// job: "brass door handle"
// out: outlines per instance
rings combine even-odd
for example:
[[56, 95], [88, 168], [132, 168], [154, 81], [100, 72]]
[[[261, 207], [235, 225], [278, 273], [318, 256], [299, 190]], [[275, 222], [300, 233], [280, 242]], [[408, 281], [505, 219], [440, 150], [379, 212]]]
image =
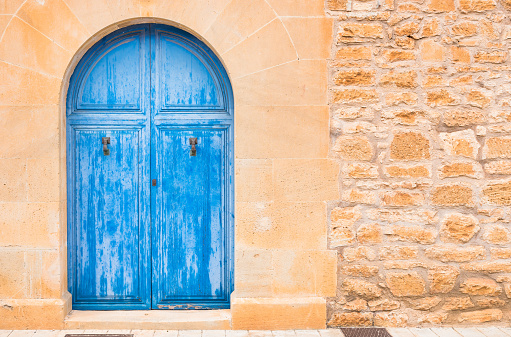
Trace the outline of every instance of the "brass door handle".
[[110, 137], [102, 137], [103, 151], [104, 155], [106, 156], [110, 155], [110, 151], [107, 146], [109, 143], [110, 145]]
[[190, 156], [196, 156], [196, 146], [198, 143], [197, 138], [193, 137], [190, 137], [189, 140], [189, 144], [192, 146], [190, 152]]

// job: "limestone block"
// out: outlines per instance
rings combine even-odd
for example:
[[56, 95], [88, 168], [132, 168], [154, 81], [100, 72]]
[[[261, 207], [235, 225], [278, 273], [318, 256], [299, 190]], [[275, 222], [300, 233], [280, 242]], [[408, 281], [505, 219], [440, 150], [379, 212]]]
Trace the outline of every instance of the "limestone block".
[[487, 173], [492, 174], [507, 175], [511, 174], [511, 161], [507, 160], [499, 160], [495, 161], [492, 161], [484, 165], [484, 169]]
[[[150, 6], [151, 2], [144, 6], [144, 2], [135, 0], [139, 11], [136, 15], [139, 16], [143, 14], [146, 16], [153, 16], [162, 17], [168, 20], [171, 20], [191, 29], [202, 36], [206, 31], [214, 22], [230, 1], [228, 0], [217, 0], [205, 2], [200, 0], [174, 0], [171, 7], [167, 1], [158, 0], [154, 1], [154, 7]], [[123, 11], [125, 6], [121, 4], [111, 9], [112, 14], [115, 18], [116, 14]], [[146, 14], [141, 12], [145, 10]]]
[[27, 164], [25, 159], [0, 159], [0, 200], [5, 202], [26, 201], [28, 196], [27, 183], [27, 174], [26, 170]]
[[342, 312], [338, 313], [334, 313], [332, 317], [328, 322], [328, 327], [352, 327], [369, 326], [373, 326], [373, 314], [365, 312], [362, 313], [358, 312]]
[[460, 0], [459, 4], [459, 8], [463, 13], [472, 12], [482, 12], [493, 9], [497, 6], [496, 5], [494, 0]]
[[[28, 287], [25, 268], [25, 253], [22, 251], [6, 251], [2, 250], [0, 253], [0, 298], [4, 299], [15, 298], [25, 298], [28, 294]], [[5, 327], [9, 327], [6, 324]], [[12, 330], [12, 327], [8, 328]]]
[[423, 135], [419, 133], [411, 132], [407, 132], [405, 133], [399, 133], [395, 135], [392, 141], [390, 151], [390, 158], [394, 160], [411, 160], [430, 159], [430, 144], [428, 139]]
[[402, 260], [415, 259], [418, 257], [418, 253], [419, 249], [415, 246], [384, 246], [379, 249], [379, 254], [380, 260]]
[[[327, 101], [327, 80], [326, 61], [318, 60], [302, 60], [295, 61], [236, 79], [232, 80], [237, 106], [249, 105], [254, 106], [291, 106], [326, 105]], [[229, 64], [227, 64], [227, 69], [229, 69]]]
[[398, 191], [400, 192], [382, 193], [381, 196], [382, 206], [400, 207], [413, 206], [423, 205], [425, 200], [424, 194], [420, 193], [410, 193], [404, 192]]
[[377, 200], [376, 194], [373, 192], [364, 191], [359, 189], [348, 189], [350, 190], [346, 190], [342, 193], [341, 200], [344, 201], [351, 203], [362, 204], [376, 204]]
[[445, 321], [447, 320], [449, 314], [445, 312], [434, 312], [436, 313], [432, 313], [424, 315], [418, 319], [418, 323], [423, 324], [430, 324], [437, 325], [441, 324]]
[[478, 324], [486, 322], [497, 321], [501, 320], [503, 316], [502, 310], [498, 309], [486, 309], [486, 310], [467, 312], [460, 313], [459, 322], [475, 323]]
[[0, 322], [0, 329], [18, 329], [22, 330], [30, 327], [33, 329], [44, 329], [48, 330], [55, 329], [62, 329], [64, 326], [64, 318], [67, 313], [68, 301], [70, 301], [70, 297], [66, 299], [29, 299], [21, 300], [17, 299], [11, 300], [0, 300], [0, 316], [2, 319]]
[[387, 73], [380, 77], [380, 85], [385, 87], [390, 86], [390, 87], [394, 86], [400, 88], [413, 88], [417, 87], [417, 73], [414, 71], [399, 72], [391, 71]]
[[[0, 87], [0, 105], [15, 106], [23, 106], [41, 104], [58, 104], [59, 98], [61, 81], [57, 78], [15, 65], [4, 62], [0, 62], [0, 76], [3, 78], [10, 78], [9, 82]], [[24, 49], [21, 53], [28, 53]]]
[[236, 174], [235, 178], [236, 194], [236, 200], [239, 202], [256, 202], [271, 201], [273, 198], [273, 188], [272, 184], [273, 168], [271, 160], [259, 159], [236, 159]]
[[368, 38], [375, 39], [384, 37], [383, 30], [383, 26], [379, 23], [365, 23], [349, 22], [344, 24], [339, 28], [338, 35], [338, 41], [347, 42], [353, 39], [357, 42], [356, 38]]
[[511, 248], [506, 247], [502, 248], [497, 248], [494, 247], [490, 248], [490, 251], [492, 259], [507, 259], [511, 258]]
[[502, 245], [507, 244], [511, 241], [511, 231], [503, 225], [494, 224], [496, 225], [490, 225], [486, 227], [482, 236], [483, 240], [489, 243], [494, 244]]
[[59, 114], [57, 106], [4, 107], [0, 107], [0, 132], [9, 133], [9, 137], [4, 137], [0, 143], [0, 158], [46, 158], [51, 157], [56, 159], [58, 155], [59, 133]]
[[325, 158], [328, 152], [329, 136], [328, 124], [329, 114], [328, 106], [301, 107], [261, 107], [252, 106], [248, 107], [241, 107], [236, 110], [236, 158]]
[[221, 54], [222, 54], [245, 39], [259, 29], [275, 19], [275, 13], [266, 1], [262, 0], [256, 0], [248, 2], [241, 0], [235, 0], [228, 3], [224, 9], [205, 33], [204, 36], [215, 48]]
[[419, 296], [425, 294], [425, 282], [423, 278], [416, 272], [409, 272], [405, 273], [399, 272], [390, 272], [386, 274], [386, 283], [390, 290], [393, 295], [397, 297], [412, 296]]
[[508, 53], [503, 51], [492, 51], [488, 52], [484, 51], [478, 51], [474, 56], [474, 58], [475, 62], [482, 63], [494, 63], [496, 64], [503, 63], [507, 60]]
[[483, 149], [483, 158], [486, 159], [507, 158], [511, 158], [511, 137], [488, 137], [486, 140], [485, 145]]
[[342, 267], [340, 272], [346, 275], [358, 277], [372, 277], [377, 275], [379, 270], [378, 266], [363, 265], [353, 264], [349, 264], [351, 265], [346, 265]]
[[357, 241], [362, 244], [377, 244], [383, 242], [382, 233], [382, 229], [380, 225], [376, 223], [370, 224], [363, 224], [358, 227], [356, 235], [357, 237]]
[[479, 298], [481, 299], [476, 299], [476, 306], [483, 308], [492, 308], [505, 306], [507, 303], [507, 301], [499, 299], [500, 298]]
[[379, 175], [378, 170], [378, 166], [370, 163], [352, 163], [343, 165], [342, 173], [345, 177], [349, 178], [360, 179], [376, 179]]
[[28, 1], [17, 11], [17, 16], [29, 24], [67, 50], [74, 53], [85, 41], [90, 35], [79, 20], [70, 9], [64, 1], [60, 0], [48, 0], [41, 4], [35, 1]]
[[0, 246], [7, 247], [19, 247], [42, 248], [46, 249], [59, 247], [59, 224], [59, 202], [47, 203], [37, 203], [17, 202], [15, 203], [0, 203], [0, 214], [3, 214], [0, 218]]
[[72, 12], [87, 30], [89, 34], [93, 34], [101, 30], [105, 27], [115, 22], [109, 10], [108, 3], [100, 0], [86, 2], [79, 0], [66, 0], [66, 3]]
[[394, 27], [394, 33], [398, 36], [411, 36], [416, 33], [420, 30], [420, 27], [419, 22], [415, 21], [408, 21]]
[[297, 53], [293, 44], [284, 26], [280, 20], [274, 20], [230, 49], [222, 55], [231, 75], [235, 78], [242, 77], [251, 74], [292, 61], [297, 59]]
[[434, 266], [428, 270], [428, 278], [430, 285], [430, 293], [448, 293], [454, 288], [457, 278], [460, 274], [458, 268], [451, 266]]
[[338, 247], [342, 246], [349, 245], [355, 242], [355, 237], [354, 224], [362, 218], [359, 205], [354, 207], [337, 207], [331, 211], [330, 232], [329, 234], [330, 244], [331, 247]]
[[484, 203], [498, 205], [511, 205], [511, 181], [503, 181], [491, 182], [483, 189], [482, 193], [483, 195], [482, 200]]
[[297, 53], [300, 59], [324, 59], [329, 58], [331, 49], [332, 39], [333, 21], [331, 18], [321, 17], [308, 18], [284, 17], [282, 21], [292, 40]]
[[0, 6], [0, 14], [14, 14], [25, 1], [23, 0], [14, 0], [10, 1], [3, 1], [1, 5]]
[[61, 78], [72, 56], [71, 52], [64, 49], [42, 34], [34, 28], [18, 18], [15, 17], [6, 30], [0, 46], [0, 58], [5, 61], [13, 64], [45, 74], [54, 76]]
[[359, 246], [357, 247], [352, 248], [350, 247], [344, 248], [342, 257], [345, 261], [350, 262], [361, 260], [375, 261], [376, 257], [376, 253], [373, 248], [372, 248], [365, 246]]
[[326, 206], [323, 202], [303, 202], [299, 203], [279, 202], [236, 202], [236, 246], [242, 248], [263, 248], [270, 249], [274, 248], [285, 249], [324, 249], [327, 243]]
[[455, 10], [455, 4], [454, 0], [430, 0], [428, 4], [428, 10], [434, 12], [450, 12]]
[[374, 85], [375, 81], [376, 73], [374, 70], [367, 69], [363, 69], [346, 70], [342, 70], [336, 73], [333, 79], [335, 85], [342, 86], [350, 85], [363, 86], [369, 86]]
[[60, 186], [59, 181], [60, 177], [59, 166], [59, 161], [52, 158], [48, 159], [27, 159], [27, 179], [28, 201], [41, 202], [58, 202], [59, 198]]
[[337, 163], [331, 160], [325, 159], [276, 159], [274, 162], [274, 192], [275, 200], [303, 202], [308, 201], [314, 202], [339, 199], [338, 181], [339, 167]]
[[313, 0], [309, 1], [297, 2], [293, 0], [268, 0], [268, 2], [271, 6], [277, 13], [280, 16], [305, 16], [303, 17], [312, 16], [324, 16], [324, 2], [319, 0]]
[[471, 59], [470, 52], [465, 48], [457, 47], [453, 46], [449, 49], [450, 51], [450, 56], [452, 61], [458, 63], [466, 63], [466, 64], [470, 63]]
[[368, 302], [369, 309], [372, 311], [390, 311], [395, 310], [400, 308], [400, 302], [392, 300], [387, 299], [385, 298], [386, 299], [381, 299], [373, 300]]
[[492, 92], [488, 90], [482, 91], [484, 90], [474, 90], [476, 89], [468, 91], [469, 92], [465, 95], [468, 104], [479, 108], [485, 108], [489, 106], [492, 100]]
[[511, 263], [506, 261], [491, 261], [489, 262], [481, 262], [477, 263], [473, 262], [464, 264], [461, 265], [461, 269], [466, 271], [470, 271], [490, 273], [511, 272]]
[[443, 310], [450, 310], [448, 311], [457, 310], [463, 310], [472, 308], [475, 306], [471, 300], [470, 297], [466, 296], [467, 297], [452, 297], [446, 298], [444, 305], [442, 307]]
[[448, 133], [440, 133], [440, 137], [443, 142], [443, 147], [447, 155], [456, 156], [461, 156], [476, 159], [480, 145], [475, 137], [474, 130], [464, 130], [456, 132]]
[[408, 315], [404, 313], [393, 312], [387, 313], [385, 312], [375, 313], [374, 319], [374, 323], [376, 326], [387, 327], [406, 327], [408, 320]]
[[235, 287], [237, 296], [250, 297], [268, 297], [272, 296], [272, 273], [271, 271], [272, 255], [271, 251], [267, 250], [236, 250], [235, 275]]
[[389, 177], [402, 178], [424, 178], [431, 177], [431, 168], [426, 165], [389, 165], [384, 167], [385, 175]]
[[366, 309], [367, 309], [367, 301], [366, 301], [362, 299], [356, 299], [354, 300], [349, 302], [344, 305], [343, 308], [344, 310], [357, 311], [362, 311]]
[[444, 163], [439, 167], [438, 174], [441, 179], [447, 178], [467, 176], [466, 177], [481, 179], [484, 176], [481, 165], [477, 162], [461, 161], [453, 162]]
[[374, 299], [379, 297], [383, 294], [381, 288], [377, 285], [368, 281], [363, 280], [359, 279], [346, 278], [342, 283], [340, 289], [350, 295], [354, 295], [359, 296], [368, 300]]
[[409, 302], [410, 307], [416, 310], [421, 310], [426, 311], [431, 309], [437, 306], [442, 300], [442, 298], [438, 296], [430, 296], [432, 297], [427, 297], [419, 298], [407, 301]]
[[273, 279], [272, 283], [274, 296], [278, 297], [293, 296], [320, 296], [329, 297], [335, 295], [337, 280], [336, 276], [337, 266], [337, 252], [332, 250], [311, 250], [307, 251], [287, 250], [273, 250], [272, 261]]
[[341, 60], [371, 60], [372, 56], [372, 50], [370, 47], [362, 46], [361, 47], [357, 46], [353, 46], [345, 47], [344, 46], [340, 48], [336, 51], [335, 58]]
[[254, 299], [233, 297], [231, 301], [232, 324], [232, 328], [236, 330], [267, 330], [306, 329], [321, 329], [325, 328], [326, 322], [326, 304], [324, 299], [319, 297], [269, 298], [260, 298]]
[[459, 247], [456, 245], [447, 245], [445, 246], [435, 246], [426, 248], [425, 251], [426, 256], [431, 259], [435, 259], [444, 262], [468, 262], [473, 260], [482, 259], [486, 259], [486, 251], [483, 246], [479, 246]]
[[473, 198], [473, 192], [470, 186], [463, 184], [453, 184], [451, 185], [443, 185], [437, 186], [433, 189], [431, 197], [433, 205], [444, 206], [473, 206], [474, 203]]
[[469, 278], [460, 285], [460, 292], [471, 295], [476, 295], [497, 296], [502, 293], [502, 289], [494, 280], [481, 278]]
[[440, 62], [444, 60], [445, 56], [445, 48], [440, 44], [432, 40], [426, 40], [422, 42], [421, 47], [421, 57], [423, 61], [430, 62]]
[[434, 243], [438, 234], [436, 230], [417, 225], [410, 226], [396, 225], [392, 225], [387, 228], [385, 233], [391, 241], [397, 241], [410, 242], [424, 244], [430, 244]]
[[374, 103], [378, 101], [379, 94], [376, 90], [372, 89], [344, 89], [340, 90], [334, 90], [333, 101], [335, 103]]
[[386, 94], [385, 99], [385, 104], [388, 106], [395, 106], [404, 104], [407, 105], [412, 106], [416, 105], [418, 100], [418, 96], [416, 93], [412, 92], [398, 92], [396, 93], [390, 93]]
[[65, 286], [61, 282], [61, 271], [60, 266], [62, 257], [57, 250], [46, 250], [38, 251], [32, 250], [25, 253], [25, 266], [28, 288], [28, 297], [33, 298], [60, 298]]
[[477, 34], [478, 30], [477, 24], [469, 21], [462, 21], [462, 22], [455, 24], [451, 26], [451, 30], [454, 35], [466, 37], [473, 36]]
[[388, 49], [383, 51], [380, 61], [383, 62], [399, 62], [416, 60], [416, 53], [417, 52], [413, 51], [394, 49]]
[[351, 161], [356, 160], [367, 161], [372, 159], [374, 152], [373, 145], [371, 144], [366, 136], [342, 136], [337, 139], [333, 149], [338, 155], [342, 159]]
[[443, 218], [442, 225], [440, 231], [440, 236], [442, 241], [446, 242], [461, 243], [465, 243], [469, 241], [480, 229], [478, 225], [478, 220], [474, 216], [458, 213], [452, 213]]

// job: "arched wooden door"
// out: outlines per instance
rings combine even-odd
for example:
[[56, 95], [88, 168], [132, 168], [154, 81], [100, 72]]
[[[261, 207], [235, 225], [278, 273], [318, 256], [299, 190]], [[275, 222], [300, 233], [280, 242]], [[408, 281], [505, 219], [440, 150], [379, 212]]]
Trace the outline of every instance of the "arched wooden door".
[[154, 24], [144, 24], [124, 28], [105, 37], [85, 54], [72, 75], [67, 99], [68, 251], [69, 289], [73, 298], [73, 308], [87, 310], [153, 309], [207, 309], [228, 307], [233, 286], [233, 105], [232, 90], [226, 73], [219, 60], [207, 46], [192, 35], [173, 27]]

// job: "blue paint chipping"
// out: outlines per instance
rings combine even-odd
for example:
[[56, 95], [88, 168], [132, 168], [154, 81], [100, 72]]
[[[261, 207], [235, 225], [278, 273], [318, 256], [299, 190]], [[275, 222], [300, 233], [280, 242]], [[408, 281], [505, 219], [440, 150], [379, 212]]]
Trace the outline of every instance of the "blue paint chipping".
[[[194, 36], [174, 27], [155, 24], [142, 24], [121, 29], [103, 38], [85, 54], [72, 75], [67, 100], [68, 272], [68, 282], [73, 301], [73, 309], [84, 310], [210, 309], [228, 308], [233, 287], [234, 251], [233, 93], [227, 74], [220, 61], [208, 47]], [[110, 137], [109, 156], [103, 153], [102, 137]], [[189, 138], [197, 138], [196, 155], [191, 157]], [[156, 178], [156, 187], [150, 183]]]

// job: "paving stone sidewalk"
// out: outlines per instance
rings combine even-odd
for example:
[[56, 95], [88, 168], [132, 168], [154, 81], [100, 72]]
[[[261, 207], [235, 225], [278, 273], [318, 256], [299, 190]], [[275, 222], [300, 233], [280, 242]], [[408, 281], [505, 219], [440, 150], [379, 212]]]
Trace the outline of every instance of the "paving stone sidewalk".
[[[337, 329], [327, 329], [323, 330], [290, 330], [280, 331], [258, 330], [167, 330], [0, 330], [0, 337], [63, 337], [67, 334], [134, 334], [134, 337], [345, 337], [341, 331]], [[394, 337], [511, 337], [511, 328], [507, 328], [489, 327], [490, 328], [388, 328], [387, 331]]]

